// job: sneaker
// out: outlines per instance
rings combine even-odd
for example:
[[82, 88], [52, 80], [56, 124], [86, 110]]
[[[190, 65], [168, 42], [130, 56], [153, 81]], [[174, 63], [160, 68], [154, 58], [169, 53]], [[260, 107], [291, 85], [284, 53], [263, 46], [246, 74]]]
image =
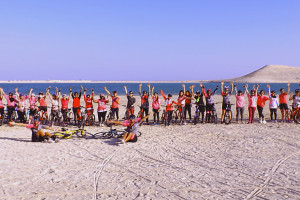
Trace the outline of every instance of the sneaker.
[[124, 144], [125, 142], [123, 138], [121, 141], [121, 144]]
[[54, 143], [55, 141], [51, 138], [46, 142], [50, 143]]
[[267, 123], [266, 120], [263, 120], [262, 123], [265, 124]]
[[277, 123], [277, 120], [274, 120], [274, 123]]
[[261, 120], [259, 120], [259, 123], [263, 123], [263, 121]]

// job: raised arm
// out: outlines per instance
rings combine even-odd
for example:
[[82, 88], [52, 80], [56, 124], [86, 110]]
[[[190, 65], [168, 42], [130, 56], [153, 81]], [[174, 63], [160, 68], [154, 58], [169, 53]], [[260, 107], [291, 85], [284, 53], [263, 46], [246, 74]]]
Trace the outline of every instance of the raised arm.
[[160, 90], [160, 92], [162, 96], [164, 99], [165, 101], [166, 99], [166, 97], [164, 93], [163, 94], [163, 90]]
[[122, 86], [124, 87], [125, 93], [127, 96], [128, 94], [128, 93], [126, 85]]
[[215, 90], [214, 90], [212, 94], [213, 96], [218, 89], [219, 88], [218, 85], [217, 85]]
[[290, 95], [289, 99], [290, 101], [293, 100], [293, 92], [291, 92]]
[[248, 95], [249, 93], [248, 88], [248, 84], [246, 84], [245, 87], [245, 91]]
[[150, 94], [152, 98], [153, 96], [154, 86], [152, 86], [151, 93]]
[[237, 95], [238, 94], [237, 89], [237, 85], [236, 84], [234, 85], [235, 95]]
[[18, 100], [20, 100], [18, 90], [18, 88], [15, 88], [15, 94]]
[[287, 96], [289, 94], [290, 90], [290, 83], [287, 83], [288, 90], [287, 91]]
[[233, 82], [229, 83], [231, 84], [231, 88], [230, 93], [233, 93]]
[[0, 88], [0, 98], [3, 99], [3, 90], [4, 89]]
[[152, 113], [148, 113], [150, 114], [141, 119], [141, 123], [142, 122], [147, 119], [147, 118], [153, 114], [153, 112], [150, 112]]
[[221, 85], [221, 93], [223, 93], [223, 89], [224, 83], [222, 80]]
[[50, 90], [47, 90], [45, 96], [48, 95], [51, 101], [53, 100], [51, 95], [49, 91]]
[[83, 85], [81, 85], [81, 87], [80, 92], [78, 97], [79, 97], [80, 100], [82, 93], [83, 89]]
[[259, 84], [257, 84], [255, 90], [256, 97], [258, 94]]
[[104, 86], [105, 87], [103, 87], [105, 91], [106, 91], [108, 95], [112, 96], [108, 89]]
[[148, 97], [150, 94], [150, 90], [151, 92], [150, 88], [150, 86], [151, 88], [150, 83], [147, 84], [148, 90]]
[[139, 95], [142, 96], [141, 90], [142, 84], [141, 82], [139, 85]]
[[186, 91], [185, 84], [182, 84], [182, 86], [184, 94], [185, 94]]
[[190, 85], [191, 95], [194, 96], [194, 91], [193, 90], [195, 86], [196, 85], [192, 85], [191, 87]]
[[268, 91], [268, 96], [270, 97], [271, 96], [271, 92], [270, 85], [267, 85]]
[[32, 93], [33, 89], [31, 87], [28, 94], [29, 99], [30, 98], [31, 98]]

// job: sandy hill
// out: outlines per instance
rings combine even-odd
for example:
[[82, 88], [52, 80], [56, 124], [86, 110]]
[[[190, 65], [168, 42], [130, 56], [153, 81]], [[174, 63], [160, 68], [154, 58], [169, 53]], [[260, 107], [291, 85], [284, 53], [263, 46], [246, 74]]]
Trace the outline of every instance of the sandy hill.
[[235, 78], [223, 80], [227, 82], [233, 81], [236, 82], [263, 83], [281, 83], [285, 82], [298, 83], [300, 82], [300, 67], [295, 67], [280, 65], [267, 65], [253, 72], [243, 76]]

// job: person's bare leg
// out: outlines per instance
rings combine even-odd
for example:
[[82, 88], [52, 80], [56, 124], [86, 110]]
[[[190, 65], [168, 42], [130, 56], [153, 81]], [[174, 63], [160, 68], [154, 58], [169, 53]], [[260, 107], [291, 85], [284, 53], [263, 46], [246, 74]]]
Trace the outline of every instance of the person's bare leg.
[[129, 135], [128, 133], [126, 139], [123, 140], [126, 142], [128, 141], [132, 138], [133, 134], [133, 133], [129, 133]]
[[36, 134], [38, 138], [39, 137], [44, 137], [45, 135], [44, 131], [42, 130], [38, 130]]

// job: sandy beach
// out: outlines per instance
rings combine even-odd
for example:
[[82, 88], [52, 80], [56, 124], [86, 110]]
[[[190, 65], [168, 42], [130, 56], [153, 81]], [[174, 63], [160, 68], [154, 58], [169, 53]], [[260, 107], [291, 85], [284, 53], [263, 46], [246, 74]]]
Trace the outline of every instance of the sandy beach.
[[[74, 138], [62, 140], [57, 143], [31, 143], [31, 131], [22, 127], [10, 127], [6, 125], [0, 127], [0, 145], [2, 150], [0, 154], [0, 199], [102, 199], [299, 199], [300, 170], [300, 125], [292, 123], [275, 123], [259, 124], [256, 120], [254, 124], [239, 124], [233, 123], [229, 125], [217, 124], [210, 124], [158, 126], [144, 125], [139, 128], [142, 134], [137, 143], [119, 144], [119, 139], [92, 139]], [[108, 130], [108, 127], [85, 127], [88, 131], [94, 133], [100, 131]], [[215, 102], [221, 102], [221, 97], [216, 95]], [[123, 95], [120, 102], [126, 102]], [[121, 107], [121, 117], [125, 111]], [[267, 117], [269, 109], [264, 109]]]

